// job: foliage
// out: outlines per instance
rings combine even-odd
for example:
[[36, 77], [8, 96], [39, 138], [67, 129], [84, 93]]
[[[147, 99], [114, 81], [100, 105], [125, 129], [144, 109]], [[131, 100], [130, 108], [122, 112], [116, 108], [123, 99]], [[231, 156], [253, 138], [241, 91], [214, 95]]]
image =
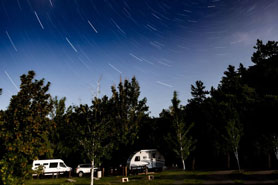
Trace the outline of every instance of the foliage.
[[182, 112], [182, 107], [179, 105], [180, 101], [177, 96], [177, 92], [175, 90], [174, 93], [172, 101], [172, 105], [170, 108], [170, 113], [172, 116], [172, 123], [171, 123], [175, 131], [174, 135], [168, 134], [168, 142], [172, 142], [172, 149], [176, 154], [176, 155], [180, 157], [183, 166], [183, 170], [187, 169], [186, 168], [185, 165], [185, 161], [188, 157], [190, 154], [195, 148], [194, 144], [196, 143], [196, 139], [195, 141], [189, 134], [189, 130], [190, 131], [194, 124], [187, 125], [185, 121], [184, 120]]
[[43, 165], [39, 165], [36, 169], [32, 171], [32, 173], [37, 175], [38, 177], [44, 173], [44, 166]]
[[140, 99], [140, 87], [138, 82], [134, 76], [130, 81], [128, 80], [120, 81], [117, 87], [113, 86], [111, 87], [112, 95], [109, 99], [108, 113], [111, 125], [111, 130], [110, 132], [114, 135], [110, 138], [114, 143], [115, 149], [112, 154], [118, 160], [116, 161], [114, 160], [110, 161], [112, 165], [116, 166], [125, 164], [129, 155], [140, 148], [135, 146], [135, 142], [139, 141], [140, 137], [139, 133], [142, 128], [144, 122], [148, 117], [148, 106], [146, 105], [147, 99], [145, 98]]
[[84, 157], [80, 155], [80, 152], [81, 148], [77, 143], [76, 138], [78, 135], [75, 125], [71, 122], [70, 118], [72, 114], [73, 109], [72, 107], [66, 108], [65, 101], [66, 103], [66, 98], [64, 97], [60, 99], [57, 98], [59, 97], [53, 97], [55, 98], [51, 98], [51, 103], [53, 104], [53, 108], [50, 114], [51, 121], [55, 124], [55, 128], [52, 131], [50, 137], [51, 141], [51, 145], [54, 151], [54, 154], [55, 158], [59, 158], [64, 159], [65, 162], [70, 165], [77, 165], [74, 162], [76, 158], [84, 158]]
[[64, 138], [69, 134], [64, 134], [67, 127], [66, 128], [65, 120], [66, 122], [65, 115], [65, 104], [66, 98], [63, 98], [59, 100], [58, 97], [54, 97], [53, 99], [52, 96], [50, 100], [53, 106], [53, 107], [49, 115], [52, 122], [55, 123], [55, 127], [52, 131], [50, 139], [51, 139], [52, 147], [54, 150], [55, 157], [56, 156], [63, 156], [63, 154], [67, 154], [68, 152], [67, 148], [65, 147], [67, 146], [65, 142], [69, 142], [68, 138]]
[[[102, 157], [108, 154], [111, 150], [113, 143], [108, 141], [109, 133], [109, 121], [107, 121], [103, 118], [99, 120], [99, 117], [102, 113], [100, 107], [100, 99], [95, 98], [93, 102], [92, 110], [87, 105], [78, 107], [75, 108], [76, 125], [79, 132], [79, 136], [77, 138], [80, 144], [83, 148], [85, 153], [92, 164], [92, 171], [94, 168], [95, 163], [99, 164]], [[92, 176], [91, 181], [92, 185], [94, 180], [93, 177], [93, 173], [91, 173]]]
[[211, 144], [207, 142], [215, 141], [219, 141], [214, 138], [217, 134], [213, 134], [214, 129], [210, 123], [209, 125], [209, 120], [211, 116], [209, 111], [215, 112], [215, 110], [209, 110], [215, 107], [209, 104], [209, 96], [208, 98], [209, 93], [206, 89], [202, 81], [195, 81], [195, 85], [191, 85], [191, 92], [192, 98], [188, 100], [188, 104], [185, 107], [184, 112], [185, 118], [185, 122], [190, 123], [194, 123], [194, 127], [192, 127], [190, 132], [192, 136], [196, 141], [195, 146], [195, 150], [191, 152], [192, 154], [192, 169], [196, 168], [195, 167], [195, 161], [199, 162], [202, 157], [205, 161], [204, 153], [206, 153], [206, 156], [209, 156], [209, 152], [213, 150], [213, 147], [207, 148]]
[[273, 135], [275, 136], [272, 136], [272, 144], [275, 155], [277, 160], [278, 160], [278, 136], [277, 135]]
[[12, 184], [20, 184], [29, 174], [30, 164], [33, 159], [40, 157], [50, 157], [61, 158], [71, 165], [75, 165], [86, 162], [87, 156], [99, 165], [110, 167], [115, 167], [125, 163], [129, 155], [135, 151], [145, 148], [156, 148], [165, 156], [167, 165], [180, 163], [180, 158], [188, 164], [196, 164], [196, 169], [209, 168], [223, 168], [229, 166], [229, 153], [232, 151], [238, 159], [238, 151], [240, 147], [241, 165], [245, 168], [266, 167], [265, 162], [268, 158], [268, 164], [273, 161], [273, 168], [277, 166], [277, 160], [270, 160], [277, 157], [277, 143], [278, 127], [277, 123], [278, 97], [278, 43], [274, 41], [264, 43], [258, 39], [252, 59], [253, 65], [245, 68], [241, 63], [238, 68], [229, 65], [217, 87], [211, 87], [209, 92], [201, 80], [190, 86], [192, 98], [188, 100], [187, 104], [182, 107], [175, 91], [172, 101], [172, 106], [168, 109], [163, 109], [158, 118], [149, 118], [146, 98], [140, 98], [140, 85], [134, 76], [131, 80], [120, 81], [119, 84], [111, 87], [112, 96], [95, 97], [90, 105], [84, 105], [65, 107], [66, 98], [51, 98], [48, 93], [49, 83], [44, 84], [44, 80], [34, 80], [35, 73], [31, 71], [26, 75], [21, 76], [21, 84], [19, 93], [12, 97], [8, 110], [0, 111], [0, 165], [1, 183]]
[[188, 134], [191, 129], [194, 125], [193, 123], [188, 126], [184, 122], [176, 120], [176, 131], [178, 146], [179, 150], [175, 149], [174, 150], [177, 155], [181, 158], [183, 166], [183, 170], [185, 170], [186, 169], [184, 160], [185, 161], [188, 158], [191, 152], [195, 150], [195, 146], [196, 140], [195, 140]]
[[74, 121], [74, 124], [80, 135], [76, 137], [79, 143], [84, 149], [86, 155], [90, 161], [95, 161], [96, 164], [100, 164], [102, 156], [109, 157], [109, 153], [111, 152], [113, 146], [113, 142], [110, 142], [108, 138], [111, 136], [109, 119], [102, 117], [103, 109], [102, 105], [107, 102], [101, 102], [108, 100], [104, 96], [103, 100], [95, 98], [91, 107], [89, 107], [86, 105], [80, 105], [79, 107], [75, 107], [72, 117], [72, 121]]
[[255, 64], [260, 64], [265, 62], [265, 60], [272, 59], [274, 57], [278, 57], [277, 55], [278, 53], [278, 42], [273, 41], [269, 41], [265, 44], [263, 44], [262, 40], [257, 40], [256, 46], [254, 47], [256, 50], [253, 55], [251, 59]]
[[111, 89], [112, 91], [112, 96], [110, 102], [112, 106], [111, 115], [114, 120], [113, 121], [114, 125], [117, 130], [117, 138], [119, 142], [125, 145], [129, 144], [133, 144], [137, 138], [137, 134], [139, 130], [142, 119], [146, 117], [146, 112], [148, 111], [148, 107], [146, 105], [147, 99], [145, 98], [139, 101], [140, 92], [140, 88], [138, 83], [135, 77], [133, 77], [130, 82], [128, 80], [124, 80], [124, 82], [120, 82], [117, 88], [113, 85]]
[[95, 163], [100, 165], [101, 158], [105, 157], [107, 158], [112, 151], [113, 146], [119, 148], [121, 144], [125, 145], [129, 144], [133, 144], [137, 136], [141, 120], [145, 115], [145, 111], [147, 110], [146, 103], [146, 99], [139, 101], [140, 89], [138, 83], [134, 77], [131, 82], [125, 79], [124, 85], [120, 81], [118, 88], [119, 92], [112, 86], [112, 96], [109, 100], [107, 96], [101, 98], [94, 97], [91, 108], [86, 105], [75, 108], [73, 116], [75, 120], [76, 127], [79, 131], [79, 135], [77, 138], [84, 149], [87, 156], [92, 163], [92, 167]]
[[1, 126], [0, 137], [2, 141], [2, 148], [3, 146], [2, 157], [0, 163], [2, 184], [23, 184], [25, 179], [29, 176], [31, 167], [29, 165], [32, 160], [37, 159], [41, 156], [51, 156], [52, 152], [50, 145], [48, 136], [54, 125], [49, 119], [48, 116], [52, 108], [52, 105], [49, 100], [51, 96], [47, 92], [51, 83], [44, 84], [44, 79], [40, 80], [34, 80], [35, 72], [29, 71], [27, 75], [21, 75], [21, 81], [20, 90], [17, 95], [14, 95], [11, 100], [7, 110], [1, 115]]
[[195, 103], [199, 104], [203, 103], [206, 99], [206, 97], [209, 93], [206, 89], [205, 91], [205, 87], [202, 81], [197, 81], [195, 82], [195, 86], [193, 85], [191, 85], [191, 94], [193, 98], [189, 100], [189, 103]]
[[227, 136], [226, 139], [229, 146], [231, 146], [232, 149], [234, 153], [235, 157], [236, 158], [239, 170], [240, 172], [240, 167], [238, 151], [239, 149], [239, 144], [242, 134], [242, 129], [236, 120], [229, 120], [226, 127], [227, 132]]

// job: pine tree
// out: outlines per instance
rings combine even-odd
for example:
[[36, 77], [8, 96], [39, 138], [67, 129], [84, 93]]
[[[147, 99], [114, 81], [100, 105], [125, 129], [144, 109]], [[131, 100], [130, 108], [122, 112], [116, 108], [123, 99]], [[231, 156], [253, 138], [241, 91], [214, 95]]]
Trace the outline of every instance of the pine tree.
[[194, 103], [192, 102], [199, 104], [203, 103], [207, 97], [207, 96], [209, 93], [209, 92], [205, 90], [205, 87], [202, 81], [196, 81], [195, 83], [195, 87], [194, 85], [191, 85], [191, 94], [193, 98], [189, 100], [189, 103]]

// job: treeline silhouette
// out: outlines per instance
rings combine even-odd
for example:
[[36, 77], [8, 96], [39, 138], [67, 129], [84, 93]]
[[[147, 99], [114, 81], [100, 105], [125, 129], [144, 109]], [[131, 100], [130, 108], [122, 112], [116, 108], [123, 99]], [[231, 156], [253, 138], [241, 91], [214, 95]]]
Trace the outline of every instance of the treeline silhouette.
[[259, 39], [251, 59], [254, 65], [245, 68], [241, 63], [238, 68], [230, 65], [225, 72], [218, 86], [207, 89], [201, 80], [190, 86], [192, 97], [186, 105], [180, 105], [177, 91], [173, 93], [172, 104], [168, 109], [163, 109], [158, 117], [149, 117], [147, 98], [139, 99], [140, 87], [135, 77], [130, 80], [119, 81], [118, 86], [111, 86], [112, 96], [94, 97], [91, 105], [78, 105], [66, 107], [65, 102], [67, 98], [52, 97], [48, 92], [50, 83], [45, 84], [44, 79], [36, 80], [34, 71], [30, 71], [21, 77], [20, 92], [12, 97], [8, 109], [0, 111], [0, 169], [1, 183], [12, 184], [22, 184], [25, 178], [30, 177], [31, 162], [35, 159], [52, 158], [62, 158], [69, 166], [74, 167], [78, 164], [94, 161], [97, 166], [109, 168], [125, 165], [129, 155], [138, 150], [156, 148], [165, 156], [167, 167], [177, 166], [192, 170], [215, 169], [234, 169], [241, 168], [255, 169], [260, 168], [277, 169], [278, 163], [278, 42], [269, 41], [265, 44]]
[[[191, 91], [192, 97], [185, 106], [180, 106], [181, 113], [184, 120], [187, 124], [194, 123], [194, 127], [190, 130], [190, 135], [197, 140], [195, 148], [190, 154], [187, 165], [190, 169], [224, 169], [237, 168], [236, 158], [235, 158], [232, 140], [229, 136], [227, 126], [229, 122], [234, 122], [234, 126], [238, 131], [239, 140], [238, 153], [240, 163], [243, 168], [277, 168], [278, 152], [278, 57], [278, 42], [270, 41], [265, 44], [259, 40], [254, 48], [256, 49], [251, 59], [254, 65], [247, 68], [240, 64], [237, 69], [230, 65], [225, 72], [217, 88], [212, 87], [209, 91], [205, 89], [204, 85], [200, 80], [191, 86]], [[164, 154], [168, 165], [175, 164], [181, 165], [180, 161], [172, 150], [173, 145], [169, 145], [168, 139], [167, 135], [175, 135], [175, 129], [172, 123], [174, 118], [172, 107], [161, 112], [159, 118], [149, 118], [149, 121], [144, 124], [141, 130], [141, 136], [138, 143], [142, 148], [151, 147], [156, 147]]]

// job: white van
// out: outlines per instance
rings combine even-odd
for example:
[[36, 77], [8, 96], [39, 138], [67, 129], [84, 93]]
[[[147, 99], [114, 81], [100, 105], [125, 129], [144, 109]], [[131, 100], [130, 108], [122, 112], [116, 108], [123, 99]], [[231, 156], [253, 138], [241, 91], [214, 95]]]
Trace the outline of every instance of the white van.
[[144, 169], [142, 168], [146, 167], [149, 169], [157, 170], [162, 171], [164, 164], [165, 166], [165, 161], [164, 156], [159, 153], [156, 149], [149, 149], [145, 150], [141, 150], [136, 152], [131, 155], [130, 156], [127, 161], [128, 169], [131, 170]]
[[[51, 175], [62, 174], [66, 172], [70, 172], [72, 169], [72, 168], [67, 166], [64, 162], [63, 160], [59, 159], [47, 159], [45, 160], [35, 160], [33, 161], [32, 170], [36, 171], [37, 169], [38, 171], [39, 166], [41, 166], [43, 167], [43, 171], [42, 174], [45, 175]], [[37, 174], [32, 174], [35, 175]]]

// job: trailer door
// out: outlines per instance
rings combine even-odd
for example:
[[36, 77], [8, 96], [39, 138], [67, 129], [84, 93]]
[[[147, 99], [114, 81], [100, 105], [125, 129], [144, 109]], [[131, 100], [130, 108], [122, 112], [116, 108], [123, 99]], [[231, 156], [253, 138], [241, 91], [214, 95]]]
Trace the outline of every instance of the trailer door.
[[152, 152], [152, 168], [156, 168], [156, 152]]

